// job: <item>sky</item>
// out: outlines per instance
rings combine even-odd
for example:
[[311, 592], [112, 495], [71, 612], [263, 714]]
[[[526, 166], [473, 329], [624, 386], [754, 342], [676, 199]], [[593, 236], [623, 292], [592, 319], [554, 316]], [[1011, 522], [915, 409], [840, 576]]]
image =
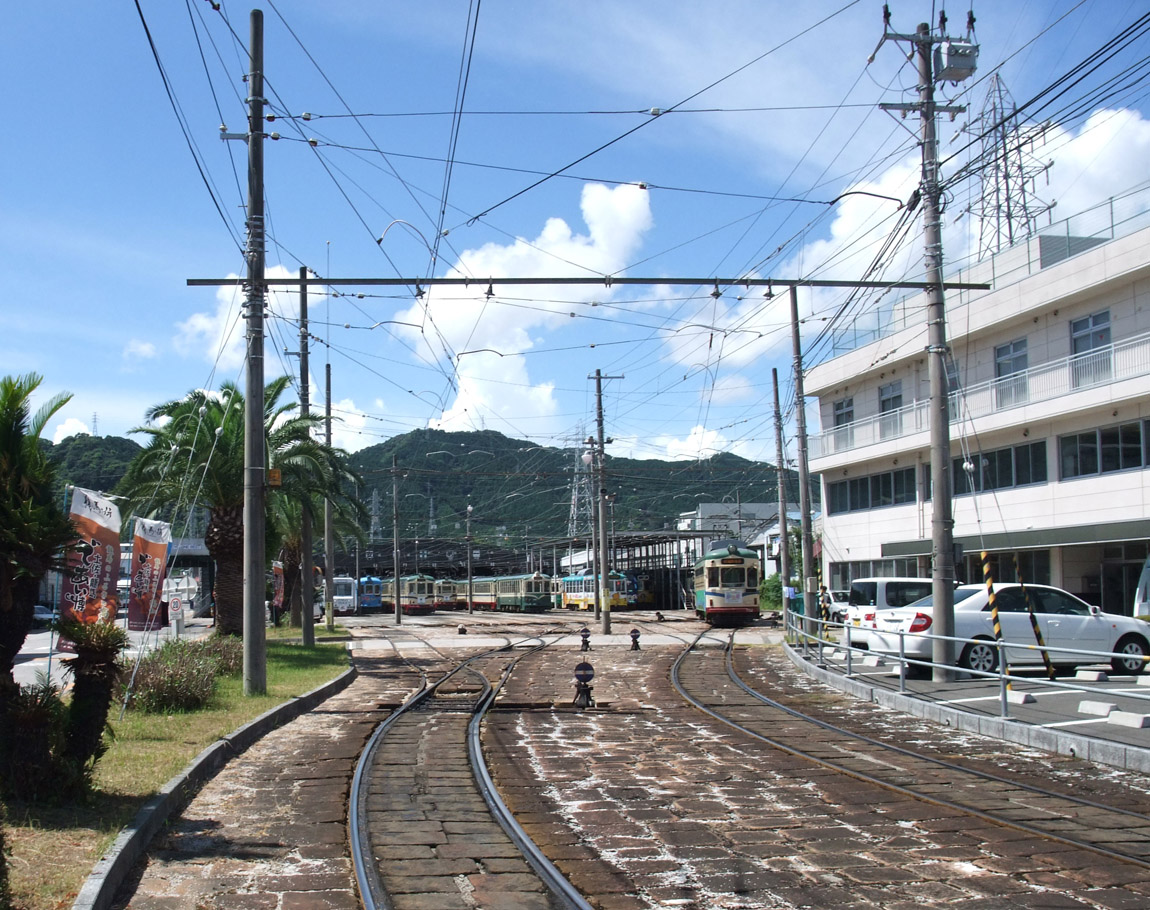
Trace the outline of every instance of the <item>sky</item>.
[[[701, 459], [722, 451], [774, 462], [773, 367], [791, 428], [795, 411], [787, 295], [715, 281], [751, 277], [859, 279], [892, 235], [880, 273], [886, 280], [922, 280], [921, 216], [903, 210], [920, 177], [916, 125], [877, 106], [918, 100], [908, 44], [883, 39], [882, 4], [842, 0], [804, 2], [448, 2], [138, 0], [134, 3], [80, 4], [45, 1], [6, 7], [6, 48], [0, 59], [8, 122], [0, 187], [0, 254], [15, 292], [0, 307], [0, 374], [41, 374], [40, 400], [64, 391], [74, 396], [44, 431], [54, 442], [78, 432], [129, 436], [150, 407], [229, 380], [243, 385], [242, 289], [188, 286], [188, 280], [244, 275], [247, 146], [219, 133], [245, 133], [250, 11], [263, 10], [268, 137], [264, 142], [268, 277], [294, 277], [309, 268], [310, 398], [322, 405], [329, 362], [335, 443], [353, 451], [420, 427], [499, 432], [547, 446], [573, 446], [595, 429], [595, 370], [604, 374], [603, 411], [613, 456]], [[949, 270], [978, 256], [978, 179], [978, 124], [995, 75], [1020, 107], [1034, 162], [1049, 166], [1034, 178], [1034, 200], [1055, 206], [1044, 220], [1064, 218], [1150, 179], [1145, 36], [1104, 55], [1096, 72], [1074, 69], [1146, 16], [1144, 3], [1121, 0], [984, 0], [973, 5], [979, 71], [963, 84], [939, 83], [937, 101], [968, 109], [938, 124], [946, 194], [944, 257]], [[265, 376], [299, 373], [299, 293], [273, 289], [268, 302]], [[804, 349], [811, 362], [827, 356], [847, 290], [800, 293]], [[323, 278], [469, 277], [469, 286], [324, 286]], [[891, 2], [891, 32], [906, 33], [938, 18], [938, 2]], [[591, 277], [595, 285], [500, 285], [499, 277]], [[968, 4], [947, 9], [949, 37], [965, 39]], [[612, 276], [650, 277], [651, 285], [612, 285]], [[877, 294], [854, 303], [852, 314], [879, 305]], [[667, 278], [701, 278], [698, 285], [661, 284]]]

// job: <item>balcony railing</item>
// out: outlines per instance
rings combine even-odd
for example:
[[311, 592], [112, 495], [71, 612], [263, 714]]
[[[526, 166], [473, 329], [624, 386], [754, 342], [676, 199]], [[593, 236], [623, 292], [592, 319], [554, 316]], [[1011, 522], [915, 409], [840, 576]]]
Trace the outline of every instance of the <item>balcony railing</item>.
[[[1150, 332], [1087, 353], [1064, 358], [1004, 377], [973, 385], [950, 397], [950, 418], [952, 422], [967, 418], [979, 418], [1025, 405], [1054, 399], [1080, 391], [1122, 380], [1150, 375]], [[810, 439], [810, 458], [818, 458], [924, 432], [929, 428], [929, 401], [921, 400], [903, 408], [827, 430]]]

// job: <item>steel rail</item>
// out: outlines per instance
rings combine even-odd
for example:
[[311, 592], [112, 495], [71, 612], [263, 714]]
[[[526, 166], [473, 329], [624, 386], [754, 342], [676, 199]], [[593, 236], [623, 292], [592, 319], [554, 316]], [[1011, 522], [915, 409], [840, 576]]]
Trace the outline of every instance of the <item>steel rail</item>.
[[480, 737], [482, 722], [516, 664], [525, 657], [543, 650], [548, 646], [546, 642], [518, 656], [506, 669], [497, 687], [490, 687], [474, 708], [468, 731], [468, 748], [474, 777], [485, 802], [503, 829], [520, 850], [537, 874], [564, 906], [577, 910], [593, 910], [592, 906], [574, 886], [546, 856], [519, 824], [498, 793], [488, 771], [482, 752]]
[[[993, 824], [1009, 828], [1044, 839], [1150, 869], [1150, 859], [1135, 856], [1092, 843], [1061, 835], [1020, 822], [1000, 817], [980, 809], [917, 791], [821, 758], [801, 749], [752, 730], [705, 705], [687, 692], [680, 680], [680, 667], [690, 653], [696, 650], [697, 643], [708, 630], [704, 630], [679, 656], [671, 667], [671, 679], [673, 686], [687, 702], [712, 718], [752, 738], [762, 742], [786, 754], [812, 763], [820, 767], [928, 804], [957, 811]], [[728, 663], [733, 637], [733, 632], [727, 646]], [[1074, 800], [1061, 794], [1051, 794], [1056, 798]], [[927, 757], [911, 753], [928, 762], [932, 761]], [[800, 713], [799, 717], [809, 721], [814, 720]], [[1013, 785], [1025, 789], [1024, 785], [1009, 781]], [[1100, 807], [1110, 811], [1118, 811], [1109, 806]], [[1150, 821], [1147, 817], [1133, 813], [1137, 817]]]
[[[465, 669], [477, 674], [483, 679], [484, 690], [473, 706], [469, 731], [489, 708], [497, 693], [485, 675], [471, 666], [475, 662], [515, 649], [516, 642], [507, 643], [463, 660], [433, 683], [428, 684], [424, 673], [424, 684], [379, 724], [361, 753], [351, 783], [348, 825], [353, 867], [361, 901], [366, 910], [393, 910], [377, 864], [373, 860], [367, 820], [368, 778], [375, 756], [388, 731], [403, 717], [428, 701], [439, 688]], [[472, 746], [469, 735], [468, 750], [475, 778], [485, 801], [502, 827], [556, 898], [572, 910], [591, 910], [590, 906], [553, 865], [515, 821], [497, 794], [483, 761], [481, 748]], [[512, 660], [500, 683], [501, 687], [516, 662], [550, 645], [542, 636], [529, 636], [518, 643], [534, 641], [541, 642]], [[562, 637], [565, 633], [554, 632]]]

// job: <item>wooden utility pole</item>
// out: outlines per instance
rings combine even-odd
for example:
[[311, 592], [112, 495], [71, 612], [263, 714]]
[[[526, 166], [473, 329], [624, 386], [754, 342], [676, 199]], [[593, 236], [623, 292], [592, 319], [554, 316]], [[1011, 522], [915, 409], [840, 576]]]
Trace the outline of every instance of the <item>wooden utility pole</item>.
[[243, 513], [244, 543], [243, 685], [245, 696], [266, 694], [265, 559], [265, 479], [264, 368], [265, 244], [263, 166], [263, 68], [263, 13], [252, 9], [250, 16], [249, 118], [247, 137], [248, 155], [247, 247], [246, 251], [247, 269], [245, 310], [247, 350], [246, 365], [244, 503]]
[[[311, 647], [315, 645], [314, 624], [314, 576], [312, 546], [311, 502], [303, 504], [301, 520], [301, 558], [300, 562], [301, 617], [302, 640], [305, 647]], [[300, 414], [306, 419], [310, 412], [309, 373], [308, 301], [307, 267], [300, 267], [299, 274], [301, 280], [299, 301], [300, 317]]]
[[602, 623], [601, 630], [604, 635], [610, 634], [611, 628], [610, 589], [611, 588], [607, 538], [607, 515], [605, 461], [605, 443], [613, 441], [604, 437], [604, 421], [602, 401], [602, 379], [622, 379], [622, 375], [604, 377], [599, 369], [595, 369], [596, 393], [598, 472], [597, 510], [598, 520], [598, 543], [600, 578], [599, 590], [600, 594]]

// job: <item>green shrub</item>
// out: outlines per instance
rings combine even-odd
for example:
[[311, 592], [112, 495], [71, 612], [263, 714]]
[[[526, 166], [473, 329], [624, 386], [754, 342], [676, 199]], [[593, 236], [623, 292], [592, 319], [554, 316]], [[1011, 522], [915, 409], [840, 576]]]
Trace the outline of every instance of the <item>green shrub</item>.
[[169, 640], [140, 659], [131, 688], [129, 707], [151, 713], [192, 711], [206, 706], [215, 694], [221, 660], [198, 643], [182, 640]]
[[54, 801], [83, 793], [92, 769], [79, 765], [67, 755], [68, 706], [62, 701], [60, 689], [43, 674], [36, 684], [20, 686], [17, 694], [8, 704], [6, 713], [0, 720], [0, 792], [9, 797], [31, 802]]
[[8, 851], [5, 840], [4, 827], [6, 820], [4, 806], [0, 801], [0, 910], [7, 910], [11, 905], [11, 893], [9, 883], [7, 855]]
[[243, 667], [243, 641], [235, 636], [213, 635], [197, 640], [194, 644], [199, 647], [206, 653], [216, 658], [220, 674], [226, 676], [241, 676]]

